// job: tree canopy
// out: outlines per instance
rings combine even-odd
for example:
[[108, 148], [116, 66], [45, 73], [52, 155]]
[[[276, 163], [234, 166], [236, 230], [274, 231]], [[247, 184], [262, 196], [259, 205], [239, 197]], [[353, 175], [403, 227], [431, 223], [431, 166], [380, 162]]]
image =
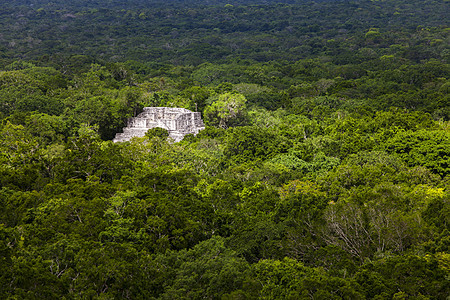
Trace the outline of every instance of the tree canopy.
[[[19, 0], [0, 2], [0, 239], [0, 298], [5, 299], [362, 299], [446, 299], [450, 289], [449, 92], [448, 2], [392, 0], [380, 1], [267, 1], [251, 0], [229, 1], [144, 1]], [[207, 128], [176, 143], [167, 138], [170, 132], [161, 128], [149, 129], [144, 137], [120, 143], [111, 142], [130, 117], [138, 115], [146, 106], [180, 107], [200, 112]]]

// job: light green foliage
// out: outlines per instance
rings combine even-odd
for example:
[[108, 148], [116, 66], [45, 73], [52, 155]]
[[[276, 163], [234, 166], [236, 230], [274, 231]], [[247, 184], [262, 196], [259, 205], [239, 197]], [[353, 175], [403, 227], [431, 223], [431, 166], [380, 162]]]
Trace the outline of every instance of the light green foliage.
[[180, 94], [181, 94], [181, 96], [188, 99], [188, 106], [187, 108], [192, 111], [199, 112], [203, 112], [206, 106], [206, 102], [212, 93], [212, 91], [211, 90], [204, 87], [197, 86], [193, 86], [183, 90]]
[[[449, 228], [450, 220], [448, 160], [449, 104], [448, 30], [445, 26], [447, 1], [289, 1], [281, 5], [270, 1], [256, 5], [244, 0], [238, 5], [209, 0], [208, 5], [178, 0], [176, 5], [155, 1], [32, 1], [34, 6], [18, 1], [0, 1], [0, 299], [443, 299], [449, 294]], [[207, 128], [176, 143], [167, 140], [168, 131], [153, 129], [144, 137], [121, 143], [111, 141], [131, 117], [138, 115], [145, 106], [181, 107], [200, 112]]]
[[62, 112], [62, 100], [59, 96], [58, 88], [66, 86], [62, 78], [60, 73], [51, 68], [34, 68], [14, 71], [0, 71], [0, 113], [7, 116], [15, 112], [22, 111], [37, 111], [50, 114], [58, 114]]
[[34, 113], [27, 116], [25, 123], [27, 129], [32, 135], [37, 137], [41, 144], [50, 144], [60, 142], [62, 142], [68, 131], [67, 125], [64, 119], [60, 116], [49, 115], [42, 113]]
[[231, 93], [225, 93], [218, 96], [217, 100], [207, 107], [204, 112], [206, 124], [213, 126], [217, 126], [221, 128], [226, 128], [230, 126], [237, 125], [241, 123], [245, 117], [244, 113], [245, 109], [245, 105], [247, 101], [245, 97], [241, 94]]
[[308, 163], [299, 158], [295, 155], [290, 153], [286, 154], [281, 154], [276, 156], [272, 159], [271, 160], [272, 163], [284, 166], [290, 169], [296, 170], [297, 169], [301, 170], [306, 169], [308, 169]]
[[450, 170], [449, 161], [450, 163], [450, 134], [446, 131], [429, 131], [421, 130], [415, 132], [409, 131], [399, 133], [391, 139], [386, 142], [385, 149], [390, 152], [396, 154], [405, 161], [408, 165], [413, 166], [420, 165], [428, 168], [434, 172], [442, 176], [445, 176], [449, 174]]
[[40, 161], [44, 153], [44, 149], [40, 147], [39, 141], [34, 137], [21, 125], [15, 125], [7, 121], [5, 125], [0, 128], [0, 184], [3, 186], [18, 188], [24, 190], [30, 190], [34, 188], [38, 188], [42, 183], [42, 168]]
[[218, 78], [220, 78], [224, 71], [222, 67], [208, 63], [205, 63], [200, 66], [196, 71], [192, 73], [192, 78], [196, 81], [203, 85], [207, 85], [212, 83], [216, 83]]
[[5, 126], [2, 127], [0, 134], [0, 147], [2, 155], [1, 154], [3, 166], [8, 166], [14, 168], [19, 166], [23, 164], [31, 163], [33, 157], [39, 149], [39, 145], [37, 141], [27, 132], [23, 126], [11, 124], [10, 122], [7, 122]]
[[134, 220], [133, 215], [129, 213], [132, 210], [137, 208], [140, 202], [135, 196], [135, 192], [131, 191], [118, 191], [116, 194], [107, 200], [108, 204], [108, 208], [105, 209], [104, 215], [108, 222], [108, 226], [99, 235], [99, 240], [105, 243], [105, 241], [122, 243], [127, 241], [134, 242], [142, 242], [142, 235], [134, 225]]
[[309, 222], [319, 217], [326, 204], [326, 194], [320, 190], [319, 186], [314, 183], [309, 181], [294, 180], [282, 186], [279, 192], [280, 194], [280, 200], [276, 208], [276, 217], [283, 221], [294, 222], [301, 220], [307, 222]]
[[235, 84], [233, 87], [233, 91], [235, 91], [247, 97], [250, 95], [258, 94], [270, 91], [267, 87], [264, 87], [256, 84], [252, 84], [240, 83], [239, 84]]
[[282, 165], [290, 169], [294, 170], [298, 170], [304, 173], [310, 173], [319, 174], [330, 170], [339, 165], [340, 161], [338, 158], [330, 157], [325, 156], [322, 152], [316, 154], [311, 162], [307, 162], [301, 159], [301, 153], [295, 151], [285, 154], [280, 154], [271, 159], [271, 162], [275, 164]]
[[347, 160], [334, 170], [323, 177], [319, 180], [328, 191], [329, 195], [336, 200], [339, 196], [343, 196], [353, 191], [357, 194], [359, 188], [372, 188], [384, 182], [410, 182], [411, 184], [426, 183], [435, 183], [437, 178], [428, 171], [419, 168], [415, 169], [408, 169], [401, 160], [384, 152], [375, 151], [373, 152], [360, 152], [359, 154], [350, 156]]
[[330, 172], [323, 180], [329, 195], [332, 200], [325, 211], [324, 219], [326, 226], [322, 232], [327, 243], [340, 247], [352, 255], [361, 259], [392, 252], [396, 253], [404, 251], [431, 238], [429, 228], [421, 226], [423, 222], [422, 215], [428, 201], [426, 197], [422, 198], [418, 193], [423, 194], [417, 183], [431, 191], [440, 191], [433, 186], [439, 180], [427, 170], [409, 170], [396, 158], [381, 152], [373, 152], [351, 157], [348, 162], [338, 167], [334, 172]]
[[150, 129], [146, 132], [145, 136], [150, 139], [155, 138], [159, 138], [165, 140], [169, 136], [169, 132], [165, 129], [163, 128], [158, 127]]

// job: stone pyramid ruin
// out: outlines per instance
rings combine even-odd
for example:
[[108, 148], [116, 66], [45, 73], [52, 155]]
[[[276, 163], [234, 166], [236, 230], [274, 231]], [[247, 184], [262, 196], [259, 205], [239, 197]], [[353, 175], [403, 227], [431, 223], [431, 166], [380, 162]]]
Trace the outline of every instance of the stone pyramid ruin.
[[176, 142], [181, 141], [185, 135], [190, 134], [196, 135], [199, 131], [205, 128], [201, 116], [201, 112], [195, 112], [182, 108], [156, 107], [144, 107], [143, 112], [138, 115], [138, 116], [128, 119], [127, 126], [123, 128], [123, 133], [117, 133], [112, 142], [121, 142], [128, 141], [133, 137], [143, 137], [148, 130], [153, 128], [158, 127], [168, 130], [170, 139], [171, 137]]

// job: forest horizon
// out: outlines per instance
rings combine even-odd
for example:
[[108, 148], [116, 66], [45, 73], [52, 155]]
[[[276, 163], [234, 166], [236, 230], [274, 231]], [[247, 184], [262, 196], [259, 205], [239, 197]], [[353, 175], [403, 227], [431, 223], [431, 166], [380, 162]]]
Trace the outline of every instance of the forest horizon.
[[[16, 0], [0, 2], [0, 271], [0, 299], [444, 299], [450, 295], [450, 181], [449, 22], [450, 8], [448, 1], [388, 0], [341, 1], [177, 0], [167, 1], [115, 0]], [[206, 128], [175, 143], [166, 129], [152, 128], [142, 137], [115, 143], [111, 140], [146, 107], [174, 107], [200, 113]]]

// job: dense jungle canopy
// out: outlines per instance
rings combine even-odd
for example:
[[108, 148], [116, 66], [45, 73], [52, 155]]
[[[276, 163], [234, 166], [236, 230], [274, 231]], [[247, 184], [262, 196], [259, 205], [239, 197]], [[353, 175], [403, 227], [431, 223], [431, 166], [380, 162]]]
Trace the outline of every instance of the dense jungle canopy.
[[[448, 0], [356, 0], [350, 1], [166, 0], [12, 0], [0, 2], [0, 299], [448, 299], [450, 292], [450, 196], [449, 6]], [[145, 137], [114, 144], [111, 138], [147, 106], [181, 107], [201, 112], [207, 128], [195, 136], [191, 135], [173, 144], [161, 130], [149, 130]]]

